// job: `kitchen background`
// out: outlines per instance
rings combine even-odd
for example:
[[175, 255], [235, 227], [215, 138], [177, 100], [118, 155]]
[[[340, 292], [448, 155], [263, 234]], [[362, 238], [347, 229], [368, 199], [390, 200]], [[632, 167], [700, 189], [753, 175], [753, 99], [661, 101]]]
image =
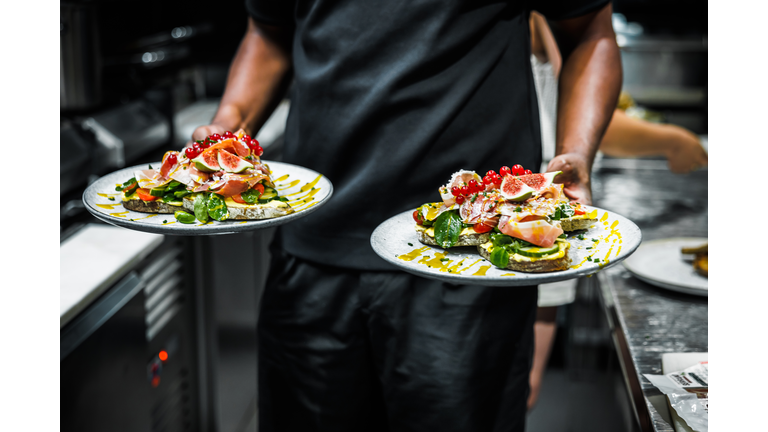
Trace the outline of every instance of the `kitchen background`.
[[[243, 1], [109, 1], [60, 2], [60, 241], [62, 269], [61, 342], [61, 430], [255, 431], [257, 415], [255, 329], [272, 231], [191, 239], [145, 235], [101, 224], [84, 209], [81, 196], [88, 183], [115, 169], [159, 160], [166, 150], [182, 148], [196, 126], [210, 122], [224, 88], [227, 70], [246, 25]], [[615, 0], [614, 25], [622, 52], [625, 91], [629, 92], [639, 107], [637, 114], [651, 120], [681, 125], [706, 138], [708, 131], [708, 19], [706, 6], [697, 1]], [[594, 287], [582, 282], [575, 302], [560, 310], [556, 343], [538, 405], [529, 416], [529, 431], [601, 431], [632, 430], [634, 422], [608, 330], [599, 313]], [[287, 97], [257, 136], [268, 160], [280, 160], [283, 129], [290, 101]], [[216, 250], [218, 255], [207, 262], [189, 251]], [[111, 255], [98, 252], [108, 242], [125, 244]], [[99, 272], [91, 278], [78, 277], [98, 262]]]

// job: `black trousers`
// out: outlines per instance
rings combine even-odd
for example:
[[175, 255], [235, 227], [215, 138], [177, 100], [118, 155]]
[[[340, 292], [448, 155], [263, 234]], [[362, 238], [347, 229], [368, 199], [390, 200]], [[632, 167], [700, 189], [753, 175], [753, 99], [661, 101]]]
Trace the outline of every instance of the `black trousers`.
[[524, 431], [529, 373], [533, 349], [533, 325], [536, 311], [537, 287], [486, 287], [471, 285], [453, 285], [400, 272], [365, 272], [318, 265], [273, 249], [272, 266], [262, 301], [259, 323], [259, 428], [261, 432], [284, 431]]

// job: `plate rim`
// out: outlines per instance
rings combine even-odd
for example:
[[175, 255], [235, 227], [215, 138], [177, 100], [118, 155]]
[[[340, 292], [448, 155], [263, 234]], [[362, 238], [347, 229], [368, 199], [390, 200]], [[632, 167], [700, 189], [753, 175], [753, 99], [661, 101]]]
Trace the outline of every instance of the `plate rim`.
[[325, 175], [310, 168], [286, 162], [261, 159], [263, 163], [271, 166], [282, 165], [309, 171], [315, 175], [319, 176], [328, 183], [328, 194], [315, 205], [288, 215], [272, 218], [256, 220], [235, 220], [225, 221], [226, 225], [213, 225], [207, 226], [191, 225], [182, 230], [177, 227], [142, 223], [110, 216], [94, 208], [86, 198], [89, 192], [94, 190], [98, 183], [108, 177], [122, 171], [134, 171], [148, 165], [160, 165], [161, 161], [155, 161], [122, 168], [103, 175], [92, 183], [83, 191], [82, 200], [86, 209], [96, 218], [111, 225], [132, 230], [157, 234], [180, 236], [194, 236], [223, 235], [247, 232], [275, 227], [300, 219], [316, 211], [330, 200], [334, 192], [333, 182]]
[[[631, 261], [627, 259], [621, 262], [625, 269], [634, 276], [647, 283], [654, 286], [678, 292], [706, 297], [708, 297], [708, 279], [706, 279], [707, 284], [706, 288], [702, 288], [690, 285], [674, 284], [639, 273], [636, 268], [632, 270]], [[708, 237], [687, 236], [683, 237], [674, 237], [650, 240], [641, 243], [637, 250], [639, 250], [645, 245], [653, 246], [682, 240], [699, 241], [708, 242]]]
[[[512, 277], [500, 277], [488, 278], [459, 274], [436, 274], [427, 271], [421, 272], [415, 270], [380, 252], [374, 244], [374, 238], [380, 237], [384, 225], [397, 218], [408, 218], [413, 210], [406, 210], [392, 216], [379, 224], [371, 234], [370, 243], [375, 253], [388, 263], [403, 271], [419, 276], [435, 279], [450, 283], [490, 286], [526, 286], [537, 285], [574, 279], [591, 275], [618, 265], [634, 253], [642, 242], [642, 232], [636, 224], [621, 214], [590, 205], [586, 206], [590, 211], [594, 209], [608, 213], [612, 217], [618, 217], [632, 225], [638, 234], [637, 243], [624, 252], [623, 258], [616, 260], [611, 260], [610, 264], [594, 267], [585, 267], [581, 269], [569, 269], [564, 271], [540, 273], [534, 273], [518, 272], [529, 276], [523, 279]], [[444, 249], [434, 246], [428, 246], [433, 249]], [[483, 259], [478, 253], [477, 258]]]

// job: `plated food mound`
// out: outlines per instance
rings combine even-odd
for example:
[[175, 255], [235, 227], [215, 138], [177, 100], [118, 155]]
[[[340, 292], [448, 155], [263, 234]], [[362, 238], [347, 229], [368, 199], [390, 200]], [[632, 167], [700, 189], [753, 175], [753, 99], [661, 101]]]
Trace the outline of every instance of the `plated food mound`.
[[697, 247], [683, 248], [681, 249], [681, 253], [686, 254], [694, 254], [693, 265], [696, 272], [704, 277], [708, 277], [708, 243], [706, 243]]
[[122, 192], [122, 205], [129, 210], [150, 213], [173, 213], [178, 221], [184, 223], [206, 222], [211, 219], [219, 221], [230, 219], [250, 220], [271, 218], [294, 213], [286, 198], [278, 195], [268, 166], [260, 161], [263, 151], [258, 142], [241, 130], [235, 133], [214, 134], [180, 151], [167, 151], [163, 157], [161, 167], [135, 171], [133, 177], [115, 189]]
[[562, 184], [552, 183], [560, 172], [534, 173], [515, 164], [511, 169], [505, 166], [497, 173], [491, 170], [483, 177], [472, 171], [461, 170], [453, 174], [449, 182], [439, 188], [442, 202], [428, 203], [417, 208], [413, 213], [420, 242], [425, 244], [445, 248], [460, 246], [476, 246], [479, 254], [497, 267], [526, 272], [546, 272], [566, 270], [570, 264], [568, 253], [570, 246], [564, 233], [586, 229], [598, 220], [589, 216], [585, 208], [579, 203], [570, 201], [563, 192]]

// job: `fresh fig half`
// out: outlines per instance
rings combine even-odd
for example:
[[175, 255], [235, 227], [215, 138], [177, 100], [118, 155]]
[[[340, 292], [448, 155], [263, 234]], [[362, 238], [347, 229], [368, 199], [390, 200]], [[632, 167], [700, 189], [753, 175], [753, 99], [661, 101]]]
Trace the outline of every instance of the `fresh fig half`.
[[506, 200], [513, 201], [523, 201], [531, 197], [535, 190], [520, 180], [520, 178], [510, 174], [504, 177], [500, 186], [500, 193]]
[[240, 173], [249, 168], [253, 168], [253, 165], [249, 163], [235, 155], [226, 151], [221, 150], [218, 153], [217, 161], [218, 159], [218, 164], [224, 171], [232, 173]]
[[200, 155], [192, 160], [196, 168], [200, 171], [209, 173], [214, 172], [221, 170], [217, 157], [218, 149], [211, 147], [202, 152]]
[[533, 174], [529, 174], [518, 177], [522, 182], [536, 191], [539, 192], [551, 185], [553, 181], [556, 176], [562, 173], [560, 170], [555, 172], [541, 173]]

